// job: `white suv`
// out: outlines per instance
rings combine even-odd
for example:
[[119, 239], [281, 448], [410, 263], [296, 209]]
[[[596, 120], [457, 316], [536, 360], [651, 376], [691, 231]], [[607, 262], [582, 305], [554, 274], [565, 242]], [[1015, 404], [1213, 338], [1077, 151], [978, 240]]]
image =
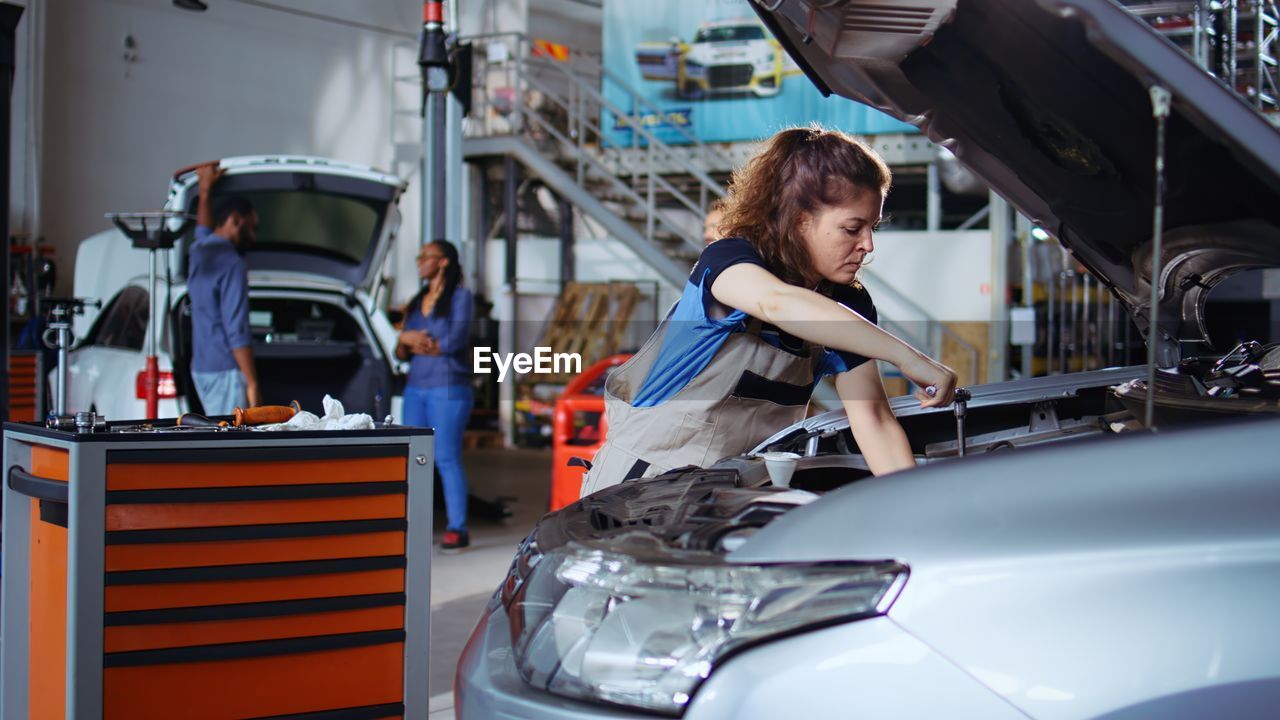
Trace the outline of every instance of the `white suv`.
[[[310, 157], [262, 156], [229, 158], [220, 162], [226, 173], [215, 188], [213, 200], [236, 194], [250, 199], [261, 217], [257, 243], [247, 254], [253, 351], [265, 403], [284, 404], [295, 399], [315, 410], [326, 392], [342, 400], [348, 411], [396, 415], [403, 376], [393, 353], [397, 334], [380, 306], [381, 268], [400, 223], [397, 201], [407, 185], [402, 179], [365, 167]], [[80, 339], [68, 358], [67, 411], [94, 410], [113, 420], [144, 418], [145, 403], [140, 376], [144, 366], [149, 310], [146, 251], [134, 249], [122, 233], [108, 230], [83, 241], [76, 256], [75, 296], [103, 299], [104, 308], [76, 319], [75, 332]], [[159, 252], [158, 307], [164, 316], [157, 347], [161, 375], [159, 416], [166, 417], [201, 408], [190, 380], [191, 319], [186, 288], [186, 252], [195, 235], [189, 230], [170, 251]], [[184, 172], [173, 178], [165, 208], [195, 214], [197, 197], [195, 172]]]

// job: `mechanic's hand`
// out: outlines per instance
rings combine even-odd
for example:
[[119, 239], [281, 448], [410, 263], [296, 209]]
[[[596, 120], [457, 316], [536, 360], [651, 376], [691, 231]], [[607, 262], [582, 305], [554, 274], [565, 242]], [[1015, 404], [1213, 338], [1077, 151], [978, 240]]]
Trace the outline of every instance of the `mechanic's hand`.
[[246, 392], [248, 407], [257, 407], [262, 405], [262, 399], [260, 389], [256, 382], [251, 384], [246, 384]]
[[412, 354], [429, 354], [430, 344], [431, 337], [424, 331], [411, 329], [402, 331], [399, 338], [399, 343], [403, 346]]
[[203, 194], [208, 194], [224, 174], [225, 170], [219, 166], [218, 162], [214, 161], [200, 165], [196, 167], [196, 173], [198, 181], [199, 192]]
[[[914, 395], [920, 402], [922, 407], [940, 407], [948, 405], [953, 401], [958, 376], [952, 369], [920, 353], [915, 360], [900, 367], [904, 375], [920, 388], [915, 391]], [[922, 388], [934, 387], [936, 392], [931, 398]]]

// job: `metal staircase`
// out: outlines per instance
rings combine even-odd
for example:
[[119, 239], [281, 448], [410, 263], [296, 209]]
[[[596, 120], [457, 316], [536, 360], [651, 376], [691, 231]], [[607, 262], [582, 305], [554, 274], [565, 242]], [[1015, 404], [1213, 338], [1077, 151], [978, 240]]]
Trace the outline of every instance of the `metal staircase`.
[[[468, 38], [475, 46], [473, 106], [470, 119], [464, 127], [463, 155], [470, 161], [509, 155], [625, 245], [678, 289], [703, 246], [700, 223], [711, 203], [725, 194], [720, 178], [732, 167], [732, 161], [682, 127], [677, 129], [684, 144], [677, 149], [656, 136], [646, 125], [666, 119], [661, 110], [628, 88], [632, 100], [630, 108], [618, 107], [600, 92], [602, 80], [623, 84], [593, 59], [574, 52], [565, 62], [532, 55], [528, 39], [521, 34], [507, 33]], [[622, 167], [617, 147], [610, 147], [602, 124], [611, 118], [631, 131], [634, 147], [644, 151], [627, 153], [628, 167]]]

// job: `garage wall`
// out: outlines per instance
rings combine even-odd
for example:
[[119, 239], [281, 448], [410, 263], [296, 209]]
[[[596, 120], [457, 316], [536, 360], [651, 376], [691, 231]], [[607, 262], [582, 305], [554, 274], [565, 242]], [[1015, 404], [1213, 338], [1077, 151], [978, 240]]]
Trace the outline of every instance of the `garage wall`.
[[578, 0], [531, 0], [528, 19], [528, 34], [533, 38], [545, 40], [565, 45], [574, 51], [599, 55], [602, 48], [602, 32], [603, 10]]
[[461, 33], [465, 35], [501, 32], [523, 32], [527, 26], [530, 2], [538, 3], [543, 0], [459, 0], [458, 16]]
[[919, 309], [925, 309], [934, 319], [946, 322], [992, 322], [992, 270], [993, 242], [990, 230], [925, 232], [885, 231], [876, 233], [873, 259], [866, 269], [881, 281], [898, 291], [910, 304], [899, 302], [884, 290], [874, 296], [882, 313], [901, 322], [915, 322]]
[[[421, 5], [410, 0], [365, 0], [357, 6], [335, 0], [305, 3], [306, 10], [388, 29], [393, 32], [363, 30], [224, 0], [210, 0], [207, 13], [185, 12], [162, 0], [58, 0], [56, 12], [47, 13], [45, 82], [42, 228], [67, 266], [79, 240], [105, 227], [103, 212], [158, 208], [164, 200], [167, 180], [175, 169], [203, 160], [234, 155], [286, 153], [325, 156], [406, 173], [413, 165], [395, 162], [395, 141], [415, 138], [416, 128], [394, 127], [391, 121], [397, 90], [407, 104], [417, 95], [414, 87], [395, 88], [391, 73], [398, 44], [412, 58]], [[416, 234], [417, 202], [410, 192], [403, 205], [406, 232]]]
[[43, 7], [40, 3], [32, 4], [24, 0], [10, 3], [24, 8], [16, 33], [14, 86], [11, 93], [9, 230], [12, 236], [23, 238], [30, 237], [36, 230], [36, 204], [38, 200], [38, 187], [35, 182], [37, 161], [36, 138], [33, 128], [38, 126], [38, 117], [33, 121], [35, 110], [40, 107], [39, 96], [43, 86], [39, 79], [42, 24]]
[[[45, 91], [42, 121], [36, 116], [44, 150], [38, 184], [44, 195], [39, 221], [44, 236], [59, 249], [61, 292], [69, 292], [70, 265], [78, 241], [106, 227], [105, 212], [157, 208], [163, 202], [169, 176], [176, 168], [223, 156], [285, 153], [325, 156], [388, 170], [410, 180], [411, 186], [401, 203], [404, 220], [398, 252], [390, 264], [397, 295], [407, 295], [414, 284], [412, 259], [419, 227], [418, 159], [421, 151], [416, 58], [421, 0], [275, 0], [253, 3], [230, 0], [208, 0], [209, 10], [200, 14], [175, 8], [168, 0], [58, 0], [47, 14], [43, 76]], [[462, 32], [515, 28], [525, 23], [525, 0], [485, 0], [460, 3]], [[264, 8], [263, 4], [346, 20], [346, 25]], [[15, 177], [15, 189], [33, 184], [34, 171]]]
[[[208, 0], [208, 12], [181, 11], [166, 0], [56, 0], [25, 0], [31, 7], [24, 18], [38, 32], [31, 63], [22, 63], [25, 36], [20, 32], [18, 85], [15, 91], [13, 228], [18, 232], [38, 233], [58, 249], [61, 266], [59, 293], [69, 293], [75, 248], [82, 239], [108, 227], [104, 212], [159, 208], [174, 169], [223, 156], [284, 153], [322, 156], [379, 167], [411, 181], [403, 200], [401, 241], [386, 270], [393, 276], [392, 302], [404, 301], [417, 285], [412, 259], [418, 239], [420, 189], [417, 182], [421, 135], [416, 60], [421, 0]], [[462, 34], [521, 31], [590, 52], [599, 50], [599, 9], [571, 0], [467, 0], [458, 6]], [[601, 264], [633, 267], [625, 252], [608, 244], [592, 249], [586, 240], [579, 251], [604, 254], [584, 266], [598, 271]], [[346, 24], [281, 11], [332, 17]], [[543, 274], [533, 262], [528, 275]]]

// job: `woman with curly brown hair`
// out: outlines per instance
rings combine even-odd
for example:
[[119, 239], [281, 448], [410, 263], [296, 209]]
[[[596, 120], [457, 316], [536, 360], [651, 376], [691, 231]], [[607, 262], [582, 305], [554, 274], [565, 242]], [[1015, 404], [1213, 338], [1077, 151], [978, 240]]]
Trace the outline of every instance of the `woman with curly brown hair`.
[[745, 452], [773, 432], [803, 418], [815, 383], [832, 374], [857, 443], [876, 475], [915, 466], [910, 446], [888, 403], [875, 360], [891, 362], [921, 389], [916, 395], [923, 407], [943, 406], [953, 401], [956, 374], [877, 326], [875, 305], [856, 277], [870, 253], [891, 177], [888, 167], [870, 148], [847, 134], [815, 127], [779, 131], [732, 179], [720, 226], [721, 239], [705, 247], [677, 305], [637, 354], [609, 377], [605, 388], [608, 436], [584, 482], [584, 495], [629, 479], [653, 476], [682, 465], [704, 466], [721, 458]]

